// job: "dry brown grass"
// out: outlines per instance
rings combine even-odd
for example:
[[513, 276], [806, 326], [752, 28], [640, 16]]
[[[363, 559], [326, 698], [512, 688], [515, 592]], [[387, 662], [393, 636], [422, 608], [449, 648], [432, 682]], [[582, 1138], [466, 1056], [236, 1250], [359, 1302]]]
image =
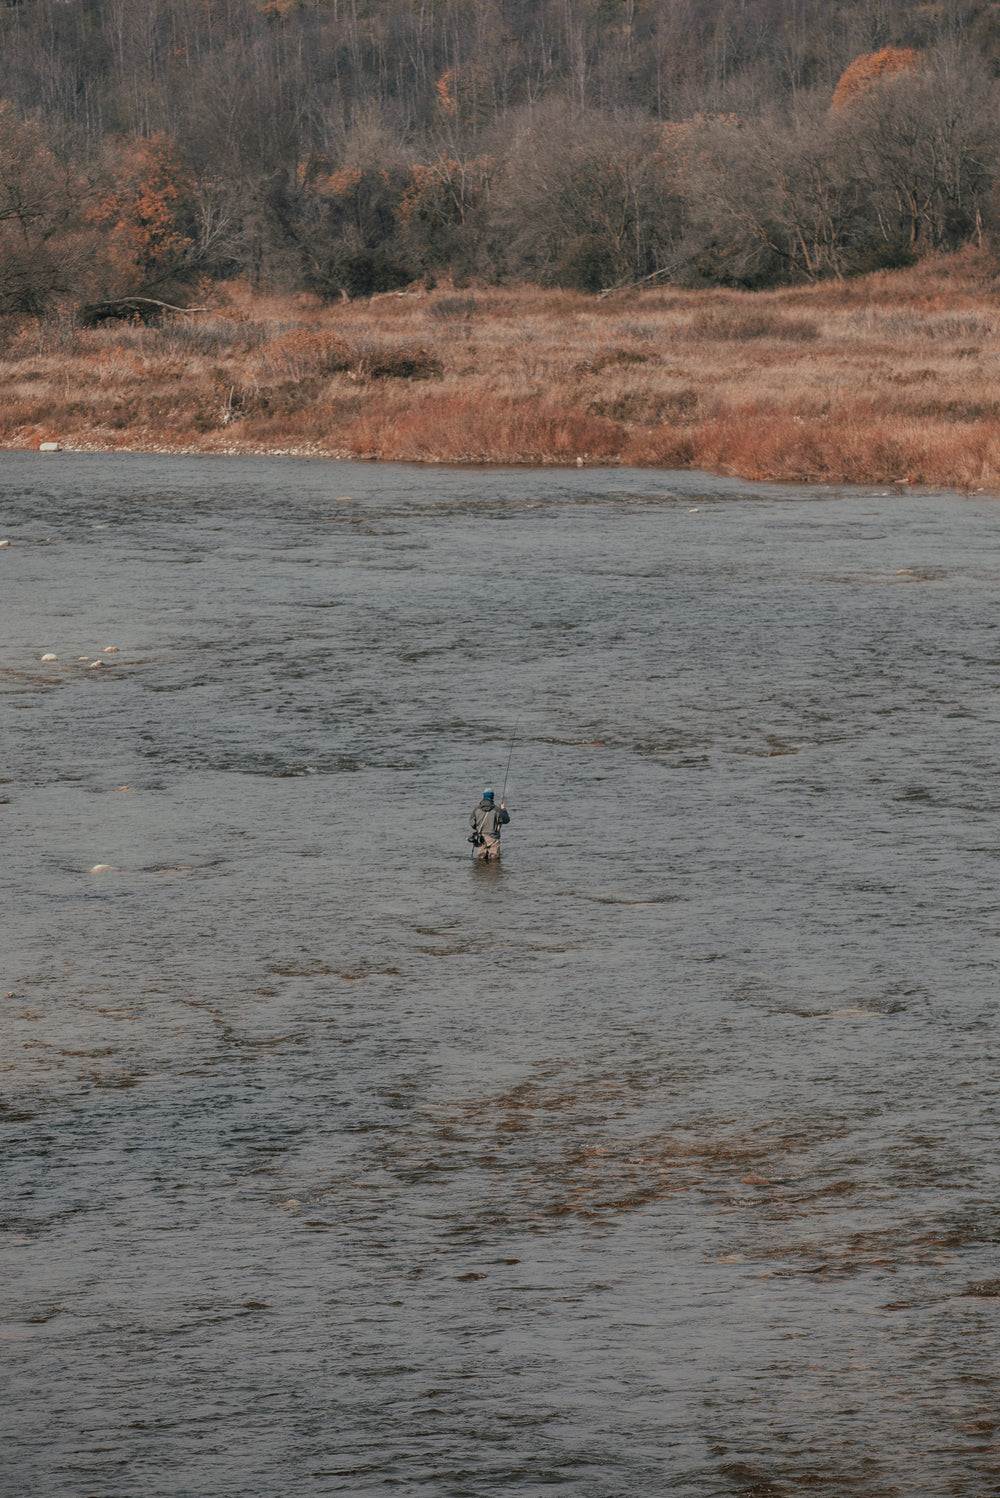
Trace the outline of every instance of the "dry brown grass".
[[58, 438], [66, 447], [316, 454], [417, 461], [496, 463], [591, 463], [696, 468], [750, 478], [1000, 489], [1000, 315], [993, 310], [1000, 273], [987, 255], [968, 253], [852, 282], [770, 292], [642, 290], [599, 299], [533, 288], [419, 292], [327, 307], [310, 298], [256, 297], [243, 285], [219, 287], [213, 311], [159, 328], [124, 326], [79, 331], [64, 323], [11, 325], [0, 332], [0, 446], [27, 447]]

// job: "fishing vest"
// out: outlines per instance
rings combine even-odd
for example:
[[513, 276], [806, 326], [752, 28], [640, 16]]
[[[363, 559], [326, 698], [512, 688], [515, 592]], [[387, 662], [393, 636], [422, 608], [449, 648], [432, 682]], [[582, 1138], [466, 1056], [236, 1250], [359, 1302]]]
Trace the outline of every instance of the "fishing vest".
[[499, 835], [498, 819], [498, 809], [492, 801], [488, 803], [480, 803], [473, 814], [475, 819], [475, 830], [482, 835], [493, 837]]

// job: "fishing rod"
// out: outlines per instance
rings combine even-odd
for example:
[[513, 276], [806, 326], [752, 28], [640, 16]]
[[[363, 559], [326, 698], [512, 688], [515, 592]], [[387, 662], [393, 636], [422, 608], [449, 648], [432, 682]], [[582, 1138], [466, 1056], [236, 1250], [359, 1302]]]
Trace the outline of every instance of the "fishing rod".
[[501, 804], [504, 804], [506, 787], [509, 770], [517, 728], [519, 724], [519, 716], [516, 721], [512, 735], [510, 747], [501, 796]]

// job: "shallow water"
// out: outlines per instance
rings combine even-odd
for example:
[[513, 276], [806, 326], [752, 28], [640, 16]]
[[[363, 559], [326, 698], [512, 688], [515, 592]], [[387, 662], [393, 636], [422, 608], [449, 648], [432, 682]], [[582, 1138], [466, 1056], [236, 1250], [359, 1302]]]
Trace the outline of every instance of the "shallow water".
[[[2, 453], [0, 468], [0, 679], [3, 689], [2, 1222], [6, 1437], [0, 1492], [60, 1498], [263, 1498], [329, 1494], [733, 1498], [1000, 1493], [996, 1031], [1000, 509], [989, 499], [776, 489], [688, 475], [622, 471], [462, 471], [305, 462]], [[500, 787], [516, 721], [502, 865], [472, 865], [464, 824], [484, 785]]]

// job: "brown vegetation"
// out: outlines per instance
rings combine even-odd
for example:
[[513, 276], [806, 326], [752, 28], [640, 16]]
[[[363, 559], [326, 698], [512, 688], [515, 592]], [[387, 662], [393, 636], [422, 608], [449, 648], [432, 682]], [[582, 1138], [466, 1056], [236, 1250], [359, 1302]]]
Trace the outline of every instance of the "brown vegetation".
[[26, 319], [6, 325], [0, 347], [0, 445], [25, 449], [53, 439], [79, 449], [309, 454], [422, 462], [608, 464], [703, 469], [747, 478], [1000, 489], [1000, 320], [994, 308], [1000, 270], [989, 256], [971, 251], [855, 281], [761, 292], [643, 289], [598, 300], [580, 293], [531, 289], [435, 290], [329, 306], [309, 297], [262, 298], [238, 282], [215, 290], [210, 311], [149, 326], [137, 323], [91, 328]]
[[70, 313], [93, 324], [157, 303], [198, 306], [203, 283], [243, 280], [259, 291], [307, 292], [329, 302], [399, 290], [416, 280], [602, 291], [640, 284], [761, 290], [906, 266], [925, 255], [1000, 242], [1000, 73], [995, 40], [1000, 4], [915, 7], [900, 0], [815, 0], [807, 17], [772, 0], [721, 8], [712, 0], [618, 5], [582, 0], [488, 0], [472, 8], [370, 0], [360, 7], [327, 0], [91, 0], [81, 4], [0, 3], [0, 315]]
[[873, 92], [881, 81], [895, 74], [920, 71], [921, 56], [916, 50], [886, 47], [877, 52], [869, 54], [863, 54], [854, 60], [841, 76], [832, 99], [833, 110], [841, 109], [865, 94]]

